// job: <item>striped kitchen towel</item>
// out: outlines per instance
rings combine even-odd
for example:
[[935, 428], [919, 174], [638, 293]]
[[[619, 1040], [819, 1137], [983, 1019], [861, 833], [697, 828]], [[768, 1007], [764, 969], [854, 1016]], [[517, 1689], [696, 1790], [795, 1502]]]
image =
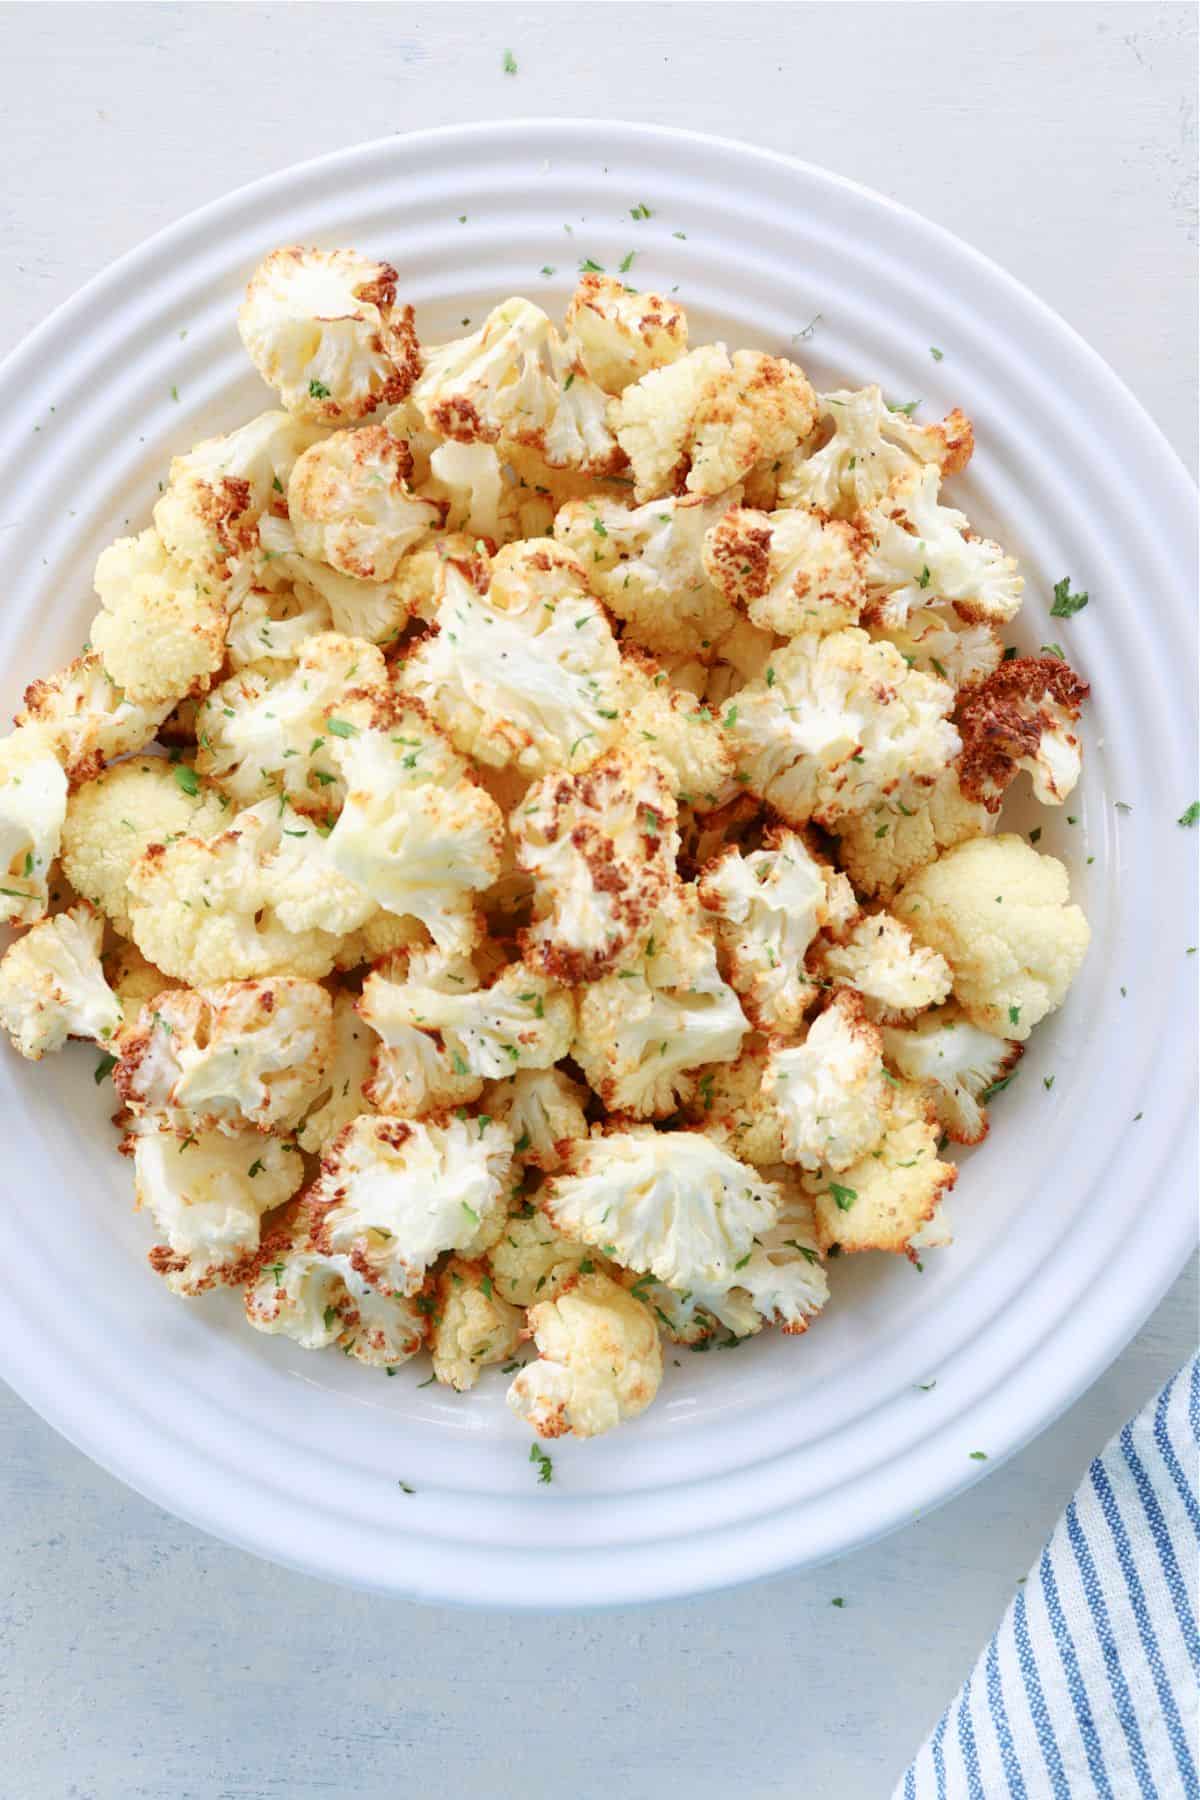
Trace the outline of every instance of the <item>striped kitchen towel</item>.
[[1197, 1697], [1200, 1690], [1200, 1638], [1197, 1627], [1197, 1579], [1200, 1568], [1200, 1502], [1197, 1479], [1200, 1444], [1200, 1359], [1193, 1359], [1097, 1457], [962, 1690], [947, 1709], [894, 1792], [893, 1800], [1171, 1800], [1200, 1800]]

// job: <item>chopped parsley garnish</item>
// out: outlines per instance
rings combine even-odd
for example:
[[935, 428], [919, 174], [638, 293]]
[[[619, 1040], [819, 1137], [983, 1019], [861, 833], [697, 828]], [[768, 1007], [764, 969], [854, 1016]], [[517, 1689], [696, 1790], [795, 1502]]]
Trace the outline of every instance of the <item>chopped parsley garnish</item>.
[[1191, 802], [1177, 820], [1177, 824], [1182, 827], [1193, 827], [1200, 823], [1200, 800]]
[[980, 1450], [975, 1450], [969, 1453], [972, 1460], [988, 1460], [987, 1453]]
[[509, 75], [515, 75], [518, 71], [518, 65], [512, 50], [510, 49], [505, 49], [502, 64], [503, 72]]
[[401, 1491], [407, 1495], [412, 1495], [417, 1491], [411, 1486], [402, 1480], [399, 1480], [397, 1484]]
[[538, 1468], [538, 1479], [541, 1484], [550, 1484], [553, 1478], [553, 1464], [550, 1455], [543, 1450], [539, 1444], [535, 1443], [530, 1446], [529, 1461]]
[[322, 399], [330, 397], [330, 389], [324, 384], [315, 378], [310, 380], [308, 394], [313, 398]]
[[631, 269], [636, 255], [636, 251], [631, 251], [619, 262], [618, 269], [620, 273], [628, 273]]
[[919, 588], [923, 590], [927, 588], [931, 579], [931, 570], [926, 564], [922, 569], [918, 582]]
[[630, 209], [630, 217], [636, 221], [645, 220], [652, 217], [652, 212], [650, 208], [643, 203], [639, 203]]
[[604, 273], [603, 265], [599, 264], [589, 257], [580, 262], [579, 267], [581, 272], [586, 273]]
[[1019, 1006], [1010, 1005], [1008, 1009], [1009, 1022], [1014, 1025], [1019, 1023], [1021, 1010]]
[[329, 718], [326, 722], [326, 727], [331, 734], [344, 739], [357, 735], [358, 728], [350, 722], [335, 718]]
[[265, 1165], [261, 1159], [257, 1159], [249, 1166], [248, 1173], [250, 1178], [254, 1178], [263, 1171]]
[[1055, 1079], [1054, 1075], [1043, 1076], [1043, 1085], [1046, 1091], [1050, 1091], [1054, 1085]]
[[920, 404], [920, 400], [915, 400], [902, 404], [889, 404], [888, 409], [894, 413], [901, 414], [911, 418]]
[[1070, 577], [1066, 577], [1054, 584], [1054, 600], [1050, 610], [1051, 616], [1065, 618], [1073, 616], [1085, 608], [1089, 602], [1088, 592], [1071, 593]]
[[194, 770], [183, 763], [176, 763], [173, 769], [174, 778], [178, 785], [184, 793], [190, 796], [196, 796], [199, 790], [199, 780]]
[[849, 1211], [858, 1197], [857, 1191], [831, 1180], [828, 1191], [839, 1210]]
[[545, 278], [551, 278], [556, 272], [555, 267], [550, 265], [543, 265], [538, 272]]
[[990, 1084], [979, 1096], [980, 1103], [986, 1105], [997, 1094], [1005, 1090], [1016, 1078], [1017, 1071], [1013, 1071]]
[[930, 346], [930, 355], [937, 363], [944, 359], [944, 353], [939, 347]]
[[97, 1086], [109, 1075], [119, 1059], [111, 1054], [105, 1053], [99, 1060], [94, 1071], [94, 1080]]
[[844, 1608], [845, 1604], [844, 1597], [839, 1596], [832, 1598], [831, 1603], [832, 1606], [838, 1608]]

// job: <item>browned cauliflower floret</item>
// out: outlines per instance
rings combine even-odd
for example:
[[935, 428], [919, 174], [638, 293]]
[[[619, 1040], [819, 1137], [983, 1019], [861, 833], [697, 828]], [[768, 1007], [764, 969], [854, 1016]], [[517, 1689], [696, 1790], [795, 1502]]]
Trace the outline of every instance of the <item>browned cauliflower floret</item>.
[[657, 1325], [647, 1306], [600, 1272], [576, 1277], [552, 1300], [543, 1301], [529, 1309], [529, 1326], [539, 1350], [539, 1360], [526, 1364], [515, 1377], [508, 1393], [508, 1405], [542, 1437], [551, 1438], [570, 1433], [583, 1438], [597, 1435], [643, 1412], [656, 1395], [662, 1376], [662, 1355]]
[[842, 941], [823, 945], [813, 959], [817, 968], [837, 985], [856, 990], [863, 998], [867, 1016], [877, 1021], [891, 1021], [910, 1017], [944, 1000], [951, 990], [951, 972], [942, 955], [914, 941], [908, 929], [886, 911], [861, 916]]
[[986, 622], [964, 622], [955, 611], [939, 611], [927, 605], [910, 612], [902, 623], [875, 623], [868, 608], [866, 625], [872, 638], [888, 641], [902, 654], [909, 666], [946, 680], [959, 690], [975, 686], [1000, 666], [1004, 651], [997, 627]]
[[276, 389], [289, 413], [332, 424], [356, 421], [383, 405], [395, 405], [405, 398], [422, 368], [411, 307], [396, 302], [397, 271], [387, 263], [374, 261], [351, 249], [323, 250], [293, 246], [275, 250], [256, 268], [237, 319], [243, 344], [263, 379]]
[[949, 605], [964, 619], [1004, 624], [1020, 609], [1023, 586], [1015, 561], [993, 542], [968, 534], [969, 523], [964, 514], [939, 503], [940, 470], [928, 464], [902, 477], [862, 522], [871, 547], [865, 565], [873, 616], [885, 623], [901, 623], [915, 607]]
[[483, 1112], [506, 1123], [514, 1139], [514, 1159], [522, 1168], [553, 1172], [560, 1164], [570, 1142], [588, 1135], [584, 1108], [588, 1098], [587, 1091], [557, 1068], [535, 1069], [530, 1068], [486, 1086], [481, 1103]]
[[866, 599], [863, 571], [866, 538], [858, 526], [802, 508], [766, 513], [740, 506], [730, 508], [705, 537], [704, 561], [710, 577], [730, 601], [744, 608], [755, 625], [788, 638], [806, 632], [819, 633], [857, 624]]
[[973, 451], [972, 423], [956, 409], [939, 425], [919, 425], [905, 412], [887, 407], [877, 385], [858, 390], [842, 390], [821, 395], [815, 411], [822, 427], [808, 442], [783, 458], [778, 483], [778, 502], [781, 506], [804, 505], [830, 515], [852, 519], [879, 501], [898, 479], [929, 463], [946, 475], [963, 469]]
[[702, 560], [705, 538], [737, 495], [736, 490], [711, 499], [698, 495], [663, 498], [637, 507], [598, 496], [568, 502], [554, 518], [554, 536], [578, 555], [590, 586], [625, 624], [628, 636], [654, 652], [667, 655], [683, 653], [711, 661], [737, 619], [734, 608], [711, 579]]
[[738, 692], [725, 715], [749, 790], [771, 805], [792, 825], [812, 820], [835, 829], [841, 818], [868, 810], [906, 779], [932, 778], [952, 762], [960, 749], [959, 735], [947, 717], [955, 697], [950, 685], [911, 669], [889, 644], [873, 643], [861, 629], [798, 637], [773, 654], [764, 676]]
[[91, 640], [111, 678], [136, 705], [167, 710], [181, 698], [205, 692], [223, 660], [229, 601], [228, 590], [216, 577], [194, 569], [170, 554], [155, 530], [148, 529], [135, 538], [120, 538], [100, 555], [93, 580], [102, 605], [91, 626]]
[[792, 362], [742, 349], [731, 357], [723, 345], [715, 343], [694, 351], [666, 367], [650, 371], [609, 404], [609, 420], [632, 466], [637, 500], [644, 501], [682, 491], [708, 496], [724, 493], [757, 464], [789, 452], [810, 433], [815, 415], [815, 397], [805, 374]]
[[523, 940], [529, 953], [556, 977], [574, 986], [590, 980], [630, 957], [646, 940], [658, 911], [674, 883], [678, 836], [675, 826], [676, 805], [661, 771], [647, 759], [614, 751], [580, 775], [549, 775], [530, 789], [510, 819], [518, 862], [533, 878], [535, 919]]
[[685, 1116], [739, 1159], [767, 1171], [784, 1162], [784, 1124], [782, 1112], [765, 1080], [772, 1050], [766, 1037], [749, 1035], [735, 1060], [713, 1064], [698, 1072], [694, 1089], [684, 1106]]
[[915, 1261], [918, 1249], [942, 1247], [951, 1240], [939, 1213], [942, 1200], [957, 1179], [957, 1168], [938, 1159], [939, 1128], [930, 1121], [931, 1110], [922, 1091], [905, 1082], [891, 1088], [891, 1104], [883, 1132], [871, 1153], [833, 1175], [827, 1167], [805, 1177], [803, 1183], [813, 1197], [817, 1242], [824, 1253], [836, 1248], [845, 1253], [872, 1250], [903, 1254]]
[[813, 1021], [802, 1044], [774, 1043], [764, 1076], [765, 1086], [783, 1120], [783, 1160], [811, 1170], [822, 1164], [837, 1171], [871, 1151], [885, 1127], [892, 1099], [882, 1063], [882, 1045], [878, 1029], [866, 1018], [861, 997], [845, 989], [836, 990], [828, 1007]]
[[1064, 660], [1054, 656], [1016, 658], [1005, 663], [961, 700], [955, 717], [964, 743], [959, 765], [960, 787], [968, 799], [983, 804], [991, 814], [999, 811], [1006, 790], [1022, 768], [1030, 773], [1035, 798], [1044, 804], [1061, 804], [1074, 789], [1081, 770], [1081, 744], [1074, 728], [1089, 687]]
[[682, 308], [657, 293], [633, 291], [611, 277], [590, 272], [581, 278], [565, 313], [565, 328], [578, 346], [586, 371], [593, 381], [608, 394], [619, 395], [630, 384], [652, 370], [678, 360], [687, 352], [688, 324]]
[[990, 1129], [985, 1104], [993, 1093], [1005, 1087], [1024, 1048], [1020, 1042], [1000, 1038], [971, 1024], [954, 1003], [924, 1013], [907, 1028], [888, 1026], [881, 1031], [885, 1059], [905, 1080], [922, 1089], [934, 1107], [941, 1130], [956, 1144], [978, 1144]]
[[76, 891], [100, 908], [124, 936], [131, 932], [126, 881], [134, 865], [151, 843], [166, 844], [181, 836], [206, 836], [221, 830], [228, 810], [228, 799], [199, 778], [187, 762], [170, 763], [163, 757], [137, 757], [120, 763], [74, 789], [69, 797], [62, 838], [62, 867]]
[[509, 1361], [519, 1344], [523, 1322], [521, 1312], [498, 1294], [485, 1263], [454, 1257], [439, 1271], [434, 1285], [431, 1345], [434, 1373], [438, 1381], [464, 1392], [474, 1386], [484, 1367]]
[[149, 745], [172, 706], [169, 699], [150, 705], [134, 703], [106, 670], [99, 653], [89, 651], [52, 676], [32, 682], [24, 693], [24, 709], [14, 717], [18, 729], [36, 724], [72, 782], [86, 781], [111, 761]]
[[295, 463], [288, 486], [288, 513], [301, 554], [352, 577], [367, 581], [389, 581], [403, 555], [443, 521], [443, 507], [413, 495], [408, 484], [414, 464], [407, 445], [382, 426], [369, 426], [338, 432], [310, 447]]
[[734, 761], [732, 747], [712, 708], [699, 702], [688, 689], [680, 685], [644, 651], [622, 645], [622, 716], [625, 723], [624, 744], [659, 767], [679, 802], [703, 813], [726, 803], [737, 791], [732, 779]]
[[860, 892], [868, 896], [889, 895], [919, 869], [934, 861], [941, 852], [994, 829], [995, 819], [982, 804], [967, 799], [960, 786], [957, 767], [949, 767], [930, 782], [903, 781], [885, 797], [878, 798], [868, 810], [836, 821], [839, 859]]

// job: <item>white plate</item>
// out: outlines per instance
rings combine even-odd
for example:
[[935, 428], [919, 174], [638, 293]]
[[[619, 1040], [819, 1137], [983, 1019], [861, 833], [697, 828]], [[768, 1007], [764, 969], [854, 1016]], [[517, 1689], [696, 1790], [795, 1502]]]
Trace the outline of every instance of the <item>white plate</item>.
[[[1056, 638], [1093, 683], [1085, 780], [1069, 811], [1045, 815], [1042, 847], [1065, 857], [1095, 932], [1090, 958], [1065, 1010], [1036, 1034], [983, 1153], [968, 1159], [952, 1203], [958, 1243], [917, 1272], [901, 1259], [861, 1257], [834, 1264], [829, 1312], [804, 1339], [768, 1335], [730, 1354], [680, 1355], [649, 1415], [604, 1441], [554, 1445], [554, 1484], [540, 1486], [496, 1373], [459, 1398], [404, 1368], [393, 1381], [244, 1329], [233, 1295], [181, 1304], [145, 1268], [149, 1229], [130, 1211], [129, 1179], [104, 1120], [113, 1098], [92, 1084], [93, 1053], [75, 1048], [35, 1069], [6, 1054], [0, 1067], [6, 1208], [0, 1367], [17, 1390], [68, 1438], [151, 1499], [226, 1539], [302, 1570], [407, 1595], [522, 1606], [619, 1602], [695, 1591], [839, 1554], [948, 1498], [1046, 1426], [1114, 1357], [1178, 1272], [1193, 1239], [1186, 1157], [1191, 1078], [1192, 835], [1173, 822], [1193, 796], [1191, 681], [1193, 490], [1165, 443], [1109, 369], [1055, 316], [999, 270], [923, 219], [828, 174], [742, 145], [635, 125], [536, 121], [396, 137], [301, 166], [205, 208], [128, 256], [59, 310], [3, 367], [0, 512], [7, 592], [0, 628], [1, 701], [78, 650], [92, 612], [90, 568], [112, 535], [144, 524], [171, 453], [269, 403], [240, 350], [233, 319], [241, 284], [266, 249], [294, 241], [353, 244], [394, 261], [424, 337], [451, 333], [512, 291], [561, 307], [583, 257], [613, 268], [633, 249], [637, 282], [679, 289], [695, 333], [795, 353], [819, 385], [880, 379], [889, 397], [924, 400], [926, 417], [959, 403], [975, 419], [980, 449], [957, 489], [970, 516], [1022, 555], [1030, 596], [1013, 637], [1025, 649]], [[1093, 599], [1076, 619], [1049, 622], [1050, 586], [1065, 573]]]

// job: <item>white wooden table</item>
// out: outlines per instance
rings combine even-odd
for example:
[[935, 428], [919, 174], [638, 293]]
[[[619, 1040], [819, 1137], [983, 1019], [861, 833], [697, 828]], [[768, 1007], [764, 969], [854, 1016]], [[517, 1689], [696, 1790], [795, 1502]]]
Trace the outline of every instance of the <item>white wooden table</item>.
[[[1197, 1318], [1194, 1269], [1089, 1394], [1025, 1452], [953, 1505], [835, 1566], [703, 1600], [602, 1614], [512, 1619], [383, 1602], [274, 1570], [174, 1522], [87, 1463], [9, 1394], [0, 1394], [0, 1793], [15, 1800], [382, 1800], [395, 1794], [521, 1793], [525, 1800], [724, 1796], [879, 1800], [970, 1664], [1093, 1452], [1189, 1352]], [[0, 346], [7, 347], [97, 268], [182, 212], [262, 173], [356, 140], [444, 122], [525, 114], [622, 115], [739, 136], [817, 161], [905, 200], [995, 257], [1069, 318], [1132, 386], [1184, 457], [1193, 461], [1196, 372], [1194, 340], [1195, 21], [1190, 5], [1037, 5], [0, 5], [6, 104], [0, 123]]]

